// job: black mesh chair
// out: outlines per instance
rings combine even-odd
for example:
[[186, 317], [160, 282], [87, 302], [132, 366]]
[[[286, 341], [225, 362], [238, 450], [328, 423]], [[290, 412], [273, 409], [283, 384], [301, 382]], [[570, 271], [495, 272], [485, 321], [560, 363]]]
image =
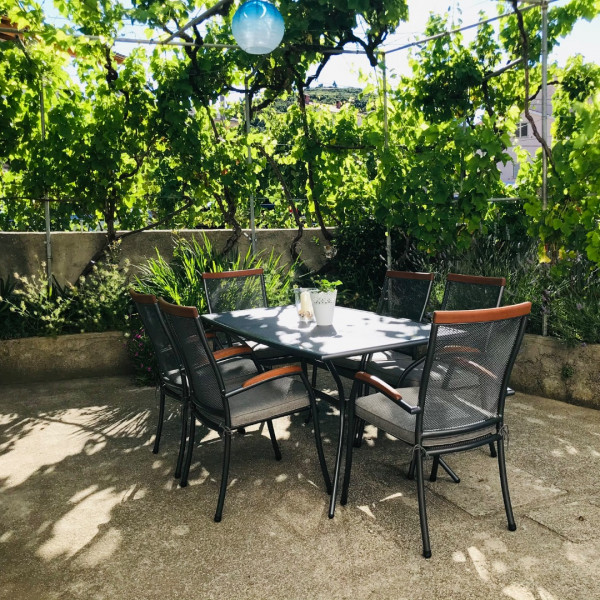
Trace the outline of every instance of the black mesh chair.
[[[151, 342], [158, 363], [159, 413], [153, 449], [153, 453], [158, 453], [160, 444], [165, 410], [166, 395], [181, 402], [181, 432], [179, 450], [174, 477], [179, 478], [181, 474], [187, 433], [189, 393], [187, 393], [182, 372], [182, 361], [177, 352], [160, 311], [157, 298], [153, 295], [139, 293], [131, 289], [129, 291], [145, 330]], [[234, 348], [216, 351], [212, 354], [216, 361], [223, 362], [222, 367], [228, 387], [235, 387], [257, 369], [249, 346], [239, 346]]]
[[[524, 303], [507, 307], [465, 311], [438, 311], [434, 313], [431, 333], [420, 386], [395, 389], [373, 375], [363, 372], [357, 373], [350, 397], [348, 416], [350, 425], [355, 418], [363, 419], [411, 446], [416, 472], [419, 510], [424, 557], [429, 558], [431, 554], [425, 498], [423, 458], [433, 457], [433, 481], [442, 455], [469, 450], [490, 444], [496, 444], [502, 492], [509, 530], [514, 531], [516, 527], [510, 500], [505, 464], [504, 441], [507, 431], [504, 421], [504, 408], [507, 384], [524, 332], [532, 304]], [[347, 504], [353, 452], [353, 431], [349, 426], [346, 464], [341, 503]], [[358, 397], [358, 393], [364, 384], [375, 390], [374, 394]], [[453, 343], [458, 334], [461, 341], [460, 345]]]
[[194, 447], [196, 420], [211, 429], [218, 431], [224, 440], [224, 452], [219, 496], [214, 521], [221, 521], [228, 479], [232, 434], [234, 430], [266, 421], [276, 459], [280, 460], [281, 456], [271, 420], [310, 408], [312, 415], [317, 452], [327, 491], [331, 492], [331, 483], [324, 458], [314, 394], [301, 367], [293, 365], [280, 367], [266, 372], [256, 371], [233, 389], [227, 389], [220, 366], [214, 359], [196, 308], [176, 306], [159, 299], [159, 306], [171, 331], [177, 349], [183, 361], [185, 375], [184, 386], [190, 398], [191, 415], [188, 446], [180, 483], [182, 487], [186, 487]]
[[[218, 313], [251, 308], [262, 308], [268, 306], [264, 276], [264, 270], [260, 268], [243, 270], [218, 272], [204, 272], [202, 277], [209, 313]], [[225, 345], [243, 341], [252, 347], [256, 359], [265, 366], [270, 366], [294, 362], [295, 358], [282, 354], [280, 350], [250, 341], [238, 339], [234, 340], [228, 335], [218, 333], [217, 335], [224, 338]]]
[[[472, 310], [499, 307], [501, 302], [504, 289], [506, 282], [505, 278], [463, 275], [450, 273], [446, 279], [444, 293], [440, 310]], [[375, 354], [367, 366], [368, 372], [380, 378], [393, 387], [419, 386], [421, 378], [424, 356], [417, 360], [412, 359], [406, 355], [393, 351]]]
[[[499, 307], [501, 302], [506, 280], [502, 277], [490, 277], [466, 275], [449, 273], [446, 279], [444, 293], [440, 310], [472, 310]], [[420, 386], [423, 369], [424, 356], [416, 360], [408, 358], [404, 355], [393, 351], [378, 354], [375, 358], [370, 361], [367, 367], [368, 372], [377, 376], [393, 387]], [[442, 461], [442, 465], [455, 482], [459, 482], [458, 476]], [[359, 447], [362, 428], [358, 428], [355, 443]], [[492, 458], [496, 456], [494, 447], [490, 444], [490, 451]], [[509, 388], [507, 392], [513, 395], [514, 391]]]
[[[435, 274], [429, 273], [398, 271], [391, 270], [386, 273], [377, 309], [378, 314], [395, 318], [404, 318], [419, 322], [423, 320], [431, 292]], [[389, 369], [388, 364], [394, 364], [395, 368], [402, 364], [409, 365], [415, 360], [414, 355], [396, 351], [388, 351], [386, 352], [379, 352], [367, 357], [367, 372], [377, 368], [379, 363], [385, 364], [384, 369]], [[336, 360], [335, 365], [341, 375], [352, 379], [360, 367], [362, 357], [350, 357]]]

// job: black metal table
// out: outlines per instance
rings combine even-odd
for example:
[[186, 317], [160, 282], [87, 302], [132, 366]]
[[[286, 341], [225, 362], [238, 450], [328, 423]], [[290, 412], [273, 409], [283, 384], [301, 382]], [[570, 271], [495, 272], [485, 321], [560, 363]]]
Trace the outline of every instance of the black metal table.
[[339, 433], [332, 492], [329, 509], [330, 519], [334, 514], [344, 438], [346, 400], [342, 382], [334, 363], [335, 359], [352, 356], [362, 356], [364, 360], [367, 356], [376, 352], [423, 344], [429, 340], [430, 325], [403, 319], [385, 317], [372, 312], [340, 307], [336, 307], [332, 326], [320, 327], [313, 322], [305, 323], [299, 319], [295, 306], [268, 307], [202, 315], [202, 319], [211, 326], [269, 346], [281, 349], [303, 361], [321, 361], [330, 372], [338, 388], [340, 418]]

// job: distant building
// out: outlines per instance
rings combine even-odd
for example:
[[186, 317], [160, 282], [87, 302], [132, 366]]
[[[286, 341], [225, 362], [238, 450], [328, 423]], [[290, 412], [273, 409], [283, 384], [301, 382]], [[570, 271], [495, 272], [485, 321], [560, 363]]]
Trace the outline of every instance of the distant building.
[[[515, 147], [519, 146], [527, 151], [530, 156], [534, 157], [541, 145], [533, 134], [531, 123], [526, 118], [523, 112], [521, 118], [512, 139], [513, 145], [507, 149], [507, 152], [512, 159], [505, 164], [499, 162], [498, 167], [501, 173], [501, 180], [506, 183], [514, 186], [520, 166], [516, 156]], [[530, 113], [541, 136], [542, 126], [542, 112], [541, 91], [530, 104]], [[548, 88], [548, 143], [551, 144], [551, 127], [553, 122], [551, 98], [556, 88], [551, 84]]]

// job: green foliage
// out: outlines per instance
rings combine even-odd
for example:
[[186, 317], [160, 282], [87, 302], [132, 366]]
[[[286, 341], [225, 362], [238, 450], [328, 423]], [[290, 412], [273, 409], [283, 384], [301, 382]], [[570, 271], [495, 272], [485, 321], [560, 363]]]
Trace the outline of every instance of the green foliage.
[[140, 385], [151, 385], [156, 384], [158, 373], [158, 363], [151, 343], [136, 315], [134, 315], [131, 322], [132, 328], [128, 335], [126, 346], [127, 352], [133, 367], [136, 382]]
[[338, 280], [332, 281], [325, 278], [320, 277], [314, 279], [314, 284], [317, 289], [322, 292], [331, 292], [336, 291], [338, 286], [342, 285], [342, 281]]
[[139, 267], [135, 288], [142, 293], [153, 294], [175, 304], [197, 307], [200, 313], [207, 312], [207, 307], [202, 280], [202, 273], [250, 269], [262, 267], [265, 274], [265, 284], [268, 303], [272, 306], [287, 304], [291, 302], [292, 289], [291, 285], [294, 275], [294, 269], [281, 264], [281, 258], [272, 252], [268, 255], [253, 255], [250, 249], [244, 256], [237, 253], [222, 255], [213, 247], [207, 237], [203, 235], [201, 243], [197, 239], [176, 238], [172, 261], [167, 262], [157, 250], [157, 258], [150, 259], [147, 264]]
[[129, 296], [127, 292], [127, 265], [122, 269], [118, 264], [118, 250], [113, 248], [105, 262], [95, 265], [90, 275], [79, 279], [77, 286], [70, 285], [60, 286], [55, 279], [49, 287], [44, 264], [42, 264], [38, 273], [30, 277], [15, 275], [18, 284], [9, 296], [3, 298], [2, 305], [6, 308], [0, 312], [0, 317], [4, 321], [0, 329], [2, 337], [9, 338], [32, 336], [57, 335], [71, 333], [97, 332], [111, 330], [126, 330], [129, 307]]

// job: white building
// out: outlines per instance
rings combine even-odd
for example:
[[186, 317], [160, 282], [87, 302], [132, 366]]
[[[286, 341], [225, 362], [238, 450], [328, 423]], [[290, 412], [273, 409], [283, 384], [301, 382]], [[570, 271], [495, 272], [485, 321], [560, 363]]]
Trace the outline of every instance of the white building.
[[[522, 112], [520, 121], [512, 140], [513, 144], [507, 151], [512, 160], [504, 164], [499, 162], [498, 167], [501, 173], [501, 180], [505, 183], [514, 185], [519, 169], [519, 165], [514, 148], [518, 146], [526, 150], [531, 157], [535, 156], [536, 152], [542, 146], [533, 135], [532, 126]], [[541, 90], [536, 97], [530, 104], [530, 112], [540, 136], [542, 131]], [[554, 120], [552, 113], [552, 105], [551, 100], [555, 87], [549, 84], [548, 89], [548, 106], [547, 110], [548, 118], [548, 143], [550, 146], [552, 142], [551, 133], [551, 127]]]

